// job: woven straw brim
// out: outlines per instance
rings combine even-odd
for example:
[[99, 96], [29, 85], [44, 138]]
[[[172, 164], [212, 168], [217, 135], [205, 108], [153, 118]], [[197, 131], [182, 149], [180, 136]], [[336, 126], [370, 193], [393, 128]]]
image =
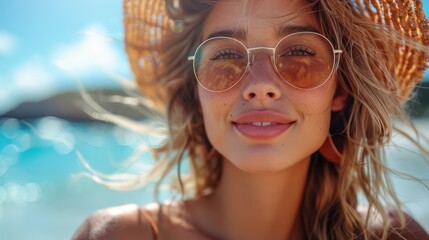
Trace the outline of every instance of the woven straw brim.
[[[369, 17], [373, 22], [387, 26], [402, 34], [405, 38], [427, 47], [429, 46], [429, 23], [424, 14], [422, 2], [419, 0], [380, 0], [376, 1], [372, 0], [357, 0], [355, 2], [358, 7], [358, 11], [362, 14]], [[398, 77], [401, 96], [406, 99], [414, 88], [415, 84], [422, 80], [424, 72], [427, 67], [428, 56], [425, 52], [409, 46], [397, 44], [398, 53], [396, 53], [398, 61], [395, 69], [395, 73]]]
[[[162, 54], [161, 49], [158, 49], [163, 38], [169, 33], [174, 32], [175, 22], [169, 18], [165, 8], [165, 0], [123, 0], [126, 51], [128, 55], [130, 64], [140, 87], [144, 95], [156, 101], [164, 100], [168, 94], [165, 88], [156, 81], [157, 69], [161, 69], [157, 60], [157, 55]], [[352, 2], [355, 7], [357, 12], [367, 17], [376, 23], [391, 27], [406, 37], [417, 43], [427, 47], [429, 46], [429, 29], [428, 22], [423, 11], [422, 1], [414, 0], [357, 0]], [[401, 96], [406, 98], [414, 88], [415, 84], [421, 80], [427, 65], [427, 57], [424, 52], [412, 47], [403, 45], [403, 46], [398, 45], [398, 50], [397, 55], [398, 61], [394, 72], [398, 76]]]
[[169, 30], [168, 26], [171, 21], [168, 17], [165, 10], [165, 2], [162, 0], [123, 0], [123, 9], [125, 32], [125, 45], [130, 65], [140, 89], [147, 98], [151, 100], [161, 108], [166, 96], [166, 89], [156, 81], [156, 68], [157, 54], [156, 50], [159, 46], [163, 37]]

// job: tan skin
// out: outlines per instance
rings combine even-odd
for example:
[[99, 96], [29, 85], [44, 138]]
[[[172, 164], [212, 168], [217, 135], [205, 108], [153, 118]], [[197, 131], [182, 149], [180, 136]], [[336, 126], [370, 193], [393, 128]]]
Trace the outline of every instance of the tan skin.
[[[153, 231], [148, 220], [142, 210], [150, 210], [159, 228], [160, 233], [157, 238], [159, 240], [170, 239], [179, 240], [187, 240], [191, 239], [200, 240], [213, 240], [218, 238], [210, 237], [196, 228], [196, 224], [188, 221], [185, 214], [179, 219], [176, 214], [179, 212], [184, 213], [188, 211], [187, 205], [192, 203], [184, 202], [177, 205], [164, 204], [163, 206], [155, 205], [142, 207], [135, 205], [125, 205], [101, 210], [91, 215], [81, 226], [72, 238], [74, 240], [150, 240], [155, 239], [153, 235]], [[388, 240], [397, 240], [401, 239], [414, 240], [422, 240], [429, 239], [429, 235], [425, 231], [414, 219], [406, 214], [406, 227], [398, 232], [400, 233], [389, 232]], [[399, 228], [400, 224], [396, 217], [391, 215], [392, 228]], [[297, 237], [289, 239], [303, 239]], [[260, 238], [252, 238], [256, 240]]]
[[[202, 88], [198, 89], [207, 134], [213, 146], [225, 157], [222, 172], [222, 179], [213, 194], [197, 199], [173, 202], [167, 204], [142, 207], [131, 205], [102, 210], [91, 216], [81, 227], [73, 239], [153, 239], [153, 231], [143, 209], [149, 210], [159, 229], [158, 239], [238, 239], [242, 240], [263, 239], [279, 240], [290, 239], [302, 239], [303, 227], [299, 218], [299, 213], [311, 155], [322, 145], [327, 136], [331, 111], [341, 111], [348, 96], [344, 91], [335, 91], [337, 79], [333, 75], [326, 84], [316, 89], [303, 91], [286, 84], [275, 73], [268, 58], [261, 54], [256, 60], [262, 62], [243, 78], [234, 88], [223, 93], [213, 93]], [[251, 8], [252, 15], [249, 22], [242, 22], [246, 17], [242, 11], [243, 7], [240, 3], [218, 3], [208, 17], [203, 28], [203, 38], [205, 39], [215, 32], [239, 29], [247, 33], [239, 39], [249, 46], [274, 46], [280, 37], [277, 32], [279, 24], [271, 17], [298, 13], [296, 18], [285, 20], [280, 19], [283, 27], [292, 26], [309, 26], [320, 31], [319, 25], [313, 13], [309, 13], [298, 1], [271, 0], [273, 1], [255, 1]], [[280, 136], [266, 140], [247, 139], [236, 132], [232, 123], [235, 117], [250, 110], [276, 110], [294, 121], [293, 126]], [[410, 218], [410, 226], [418, 225]]]

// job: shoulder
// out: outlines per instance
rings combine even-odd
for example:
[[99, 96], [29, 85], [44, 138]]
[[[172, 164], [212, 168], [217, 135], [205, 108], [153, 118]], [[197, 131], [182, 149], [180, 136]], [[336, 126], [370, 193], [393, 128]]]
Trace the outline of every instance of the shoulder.
[[416, 220], [406, 213], [404, 213], [405, 219], [405, 224], [402, 228], [398, 213], [392, 212], [390, 214], [390, 223], [391, 221], [388, 237], [389, 240], [403, 239], [412, 240], [429, 240], [429, 235], [426, 231]]
[[153, 204], [143, 207], [136, 205], [125, 205], [99, 210], [88, 217], [76, 232], [72, 239], [75, 240], [114, 240], [125, 239], [129, 240], [140, 239], [154, 239], [154, 233], [156, 226], [154, 223], [152, 216], [156, 216], [158, 209], [157, 204]]
[[[403, 213], [405, 219], [404, 225], [401, 224], [400, 215], [397, 211], [390, 211], [389, 214], [389, 226], [387, 234], [387, 240], [401, 240], [405, 239], [410, 240], [429, 240], [429, 235], [426, 231], [413, 217], [408, 214], [404, 212]], [[380, 238], [383, 234], [383, 227], [378, 219], [370, 226]]]

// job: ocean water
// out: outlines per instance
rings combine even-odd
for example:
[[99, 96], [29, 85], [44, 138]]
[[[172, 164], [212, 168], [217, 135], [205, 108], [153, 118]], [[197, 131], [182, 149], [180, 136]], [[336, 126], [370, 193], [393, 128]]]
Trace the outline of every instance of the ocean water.
[[[79, 174], [87, 171], [77, 156], [77, 152], [81, 153], [93, 168], [104, 173], [115, 173], [123, 160], [127, 159], [141, 143], [154, 140], [144, 137], [110, 124], [95, 122], [80, 123], [67, 121], [51, 117], [46, 117], [28, 122], [15, 119], [0, 119], [0, 240], [40, 239], [45, 240], [69, 239], [86, 216], [98, 209], [111, 206], [130, 203], [145, 204], [153, 201], [153, 189], [150, 185], [138, 191], [120, 192], [107, 189], [86, 178], [78, 178]], [[429, 164], [425, 162], [412, 144], [397, 136], [392, 146], [387, 148], [387, 154], [392, 167], [424, 180], [429, 184]], [[394, 183], [400, 197], [409, 211], [425, 228], [429, 230], [429, 190], [414, 181], [394, 177]], [[143, 171], [153, 165], [149, 155], [143, 155], [139, 161], [127, 168], [132, 171]], [[420, 131], [429, 137], [429, 120], [416, 121]]]
[[[88, 171], [79, 160], [77, 152], [81, 154], [95, 170], [105, 173], [115, 173], [120, 165], [121, 161], [127, 159], [138, 145], [147, 140], [133, 133], [112, 125], [104, 123], [84, 123], [70, 122], [51, 117], [46, 117], [29, 122], [12, 119], [0, 119], [0, 240], [32, 239], [37, 240], [70, 239], [73, 233], [86, 216], [97, 209], [115, 205], [131, 203], [145, 204], [153, 201], [152, 190], [150, 186], [138, 191], [128, 192], [120, 192], [109, 190], [86, 178], [78, 177], [83, 173]], [[133, 165], [133, 171], [143, 170], [152, 164], [151, 158], [143, 156], [141, 161]]]

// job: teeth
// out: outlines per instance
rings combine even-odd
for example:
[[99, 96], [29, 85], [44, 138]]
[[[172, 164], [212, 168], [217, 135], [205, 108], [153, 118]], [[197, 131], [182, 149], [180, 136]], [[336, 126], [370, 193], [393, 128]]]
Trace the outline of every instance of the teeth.
[[256, 126], [258, 126], [263, 127], [273, 125], [278, 123], [272, 122], [252, 122], [249, 124]]

